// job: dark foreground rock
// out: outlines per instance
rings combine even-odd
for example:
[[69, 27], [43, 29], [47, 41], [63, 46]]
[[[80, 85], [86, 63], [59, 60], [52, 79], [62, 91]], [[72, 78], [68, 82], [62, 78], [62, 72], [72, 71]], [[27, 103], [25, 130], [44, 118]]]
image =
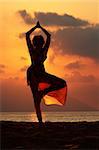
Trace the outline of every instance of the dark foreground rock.
[[22, 149], [23, 150], [48, 150], [46, 149], [58, 150], [79, 149], [84, 150], [88, 149], [89, 150], [98, 150], [99, 148], [99, 122], [71, 122], [73, 123], [67, 122], [46, 122], [42, 128], [39, 128], [38, 123], [34, 122], [35, 123], [27, 122], [16, 122], [2, 121], [0, 122], [1, 130], [1, 150], [5, 150], [9, 149], [16, 150]]

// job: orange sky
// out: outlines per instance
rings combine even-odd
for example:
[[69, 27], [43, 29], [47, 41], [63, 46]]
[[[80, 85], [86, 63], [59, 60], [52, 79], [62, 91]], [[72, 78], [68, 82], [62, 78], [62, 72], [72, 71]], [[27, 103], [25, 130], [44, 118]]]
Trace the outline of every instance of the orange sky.
[[[28, 97], [25, 102], [27, 106], [27, 99], [29, 99], [28, 110], [29, 110], [31, 103], [31, 93], [29, 89], [26, 84], [25, 77], [25, 72], [19, 71], [23, 68], [30, 65], [30, 59], [27, 48], [26, 43], [24, 38], [20, 39], [18, 34], [25, 32], [31, 28], [31, 25], [26, 24], [18, 12], [20, 10], [26, 10], [33, 18], [35, 12], [54, 12], [60, 15], [67, 14], [80, 19], [85, 20], [89, 22], [94, 25], [99, 24], [99, 4], [98, 0], [42, 0], [14, 0], [16, 1], [8, 0], [0, 0], [0, 34], [1, 32], [0, 41], [0, 78], [2, 79], [1, 86], [1, 99], [4, 99], [4, 106], [7, 102], [8, 107], [3, 106], [5, 110], [12, 110], [12, 107], [10, 107], [12, 103], [11, 97], [17, 96], [17, 97], [21, 102], [22, 105], [25, 101], [21, 100], [22, 93], [13, 94], [13, 96], [10, 95], [9, 92], [7, 96], [2, 93], [7, 90], [9, 91], [11, 85], [15, 87], [11, 89], [17, 91], [19, 87], [23, 88], [25, 93], [27, 93]], [[72, 100], [69, 100], [71, 96], [74, 99], [78, 99], [78, 94], [81, 102], [84, 98], [84, 103], [90, 107], [87, 108], [92, 108], [94, 104], [94, 108], [99, 110], [99, 101], [97, 104], [97, 100], [99, 97], [98, 93], [95, 89], [99, 88], [99, 71], [98, 73], [99, 62], [95, 62], [94, 58], [89, 57], [81, 56], [77, 54], [70, 55], [65, 53], [60, 55], [57, 50], [57, 54], [55, 57], [55, 49], [51, 47], [48, 54], [48, 58], [45, 64], [46, 69], [49, 73], [57, 75], [67, 80], [69, 87], [68, 99], [67, 105], [71, 102], [72, 104]], [[74, 68], [69, 69], [70, 64], [76, 62], [76, 65], [79, 65], [79, 61], [82, 67]], [[91, 97], [89, 93], [93, 89], [97, 93], [93, 93]], [[94, 81], [90, 83], [90, 76], [94, 77]], [[16, 106], [16, 110], [18, 111], [18, 106]], [[88, 79], [87, 83], [84, 81]], [[13, 104], [17, 102], [14, 100]], [[23, 56], [26, 60], [22, 59]], [[76, 92], [75, 89], [79, 88]], [[77, 77], [79, 81], [77, 83]], [[15, 81], [9, 81], [13, 79]], [[15, 83], [18, 83], [17, 87]], [[87, 93], [87, 96], [84, 94]], [[7, 87], [4, 85], [8, 85]], [[91, 89], [88, 87], [92, 87]], [[23, 98], [25, 98], [23, 94]], [[95, 96], [95, 101], [94, 99]], [[24, 108], [25, 110], [25, 105]]]

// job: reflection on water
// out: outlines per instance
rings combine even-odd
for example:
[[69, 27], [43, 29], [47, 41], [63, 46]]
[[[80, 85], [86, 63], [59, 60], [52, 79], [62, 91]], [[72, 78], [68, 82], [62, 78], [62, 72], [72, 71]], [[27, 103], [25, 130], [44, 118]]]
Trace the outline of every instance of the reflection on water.
[[[99, 121], [99, 111], [90, 112], [92, 111], [84, 112], [85, 111], [81, 112], [82, 111], [78, 112], [72, 111], [74, 112], [44, 112], [42, 113], [43, 117], [43, 121], [59, 122], [72, 122], [87, 121], [89, 122], [94, 121]], [[0, 120], [11, 121], [18, 121], [33, 122], [37, 121], [36, 115], [35, 112], [1, 112], [0, 115]]]

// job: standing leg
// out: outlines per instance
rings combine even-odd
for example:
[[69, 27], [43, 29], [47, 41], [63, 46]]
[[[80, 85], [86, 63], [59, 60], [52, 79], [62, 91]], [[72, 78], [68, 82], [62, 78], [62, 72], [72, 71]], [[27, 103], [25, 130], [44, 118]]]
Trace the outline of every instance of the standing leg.
[[36, 81], [37, 80], [32, 78], [33, 81], [31, 82], [34, 82], [30, 84], [31, 89], [33, 96], [34, 100], [34, 104], [36, 111], [37, 116], [39, 123], [42, 123], [42, 117], [40, 107], [41, 97], [39, 96], [38, 87], [38, 82]]
[[35, 107], [38, 120], [41, 125], [42, 122], [42, 118], [40, 106], [41, 99], [35, 98], [34, 99], [34, 103]]

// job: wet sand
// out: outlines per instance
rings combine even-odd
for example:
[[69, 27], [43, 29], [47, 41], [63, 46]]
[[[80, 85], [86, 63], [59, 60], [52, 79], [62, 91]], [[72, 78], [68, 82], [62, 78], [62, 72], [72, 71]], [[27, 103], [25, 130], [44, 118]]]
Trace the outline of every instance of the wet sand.
[[42, 128], [39, 128], [38, 123], [34, 122], [16, 122], [6, 121], [2, 121], [0, 122], [1, 130], [1, 150], [13, 149], [14, 150], [20, 149], [25, 150], [45, 150], [50, 149], [54, 150], [58, 149], [61, 150], [76, 149], [87, 150], [85, 149], [94, 150], [98, 150], [99, 148], [99, 122], [71, 122], [73, 123], [67, 122], [46, 122]]

